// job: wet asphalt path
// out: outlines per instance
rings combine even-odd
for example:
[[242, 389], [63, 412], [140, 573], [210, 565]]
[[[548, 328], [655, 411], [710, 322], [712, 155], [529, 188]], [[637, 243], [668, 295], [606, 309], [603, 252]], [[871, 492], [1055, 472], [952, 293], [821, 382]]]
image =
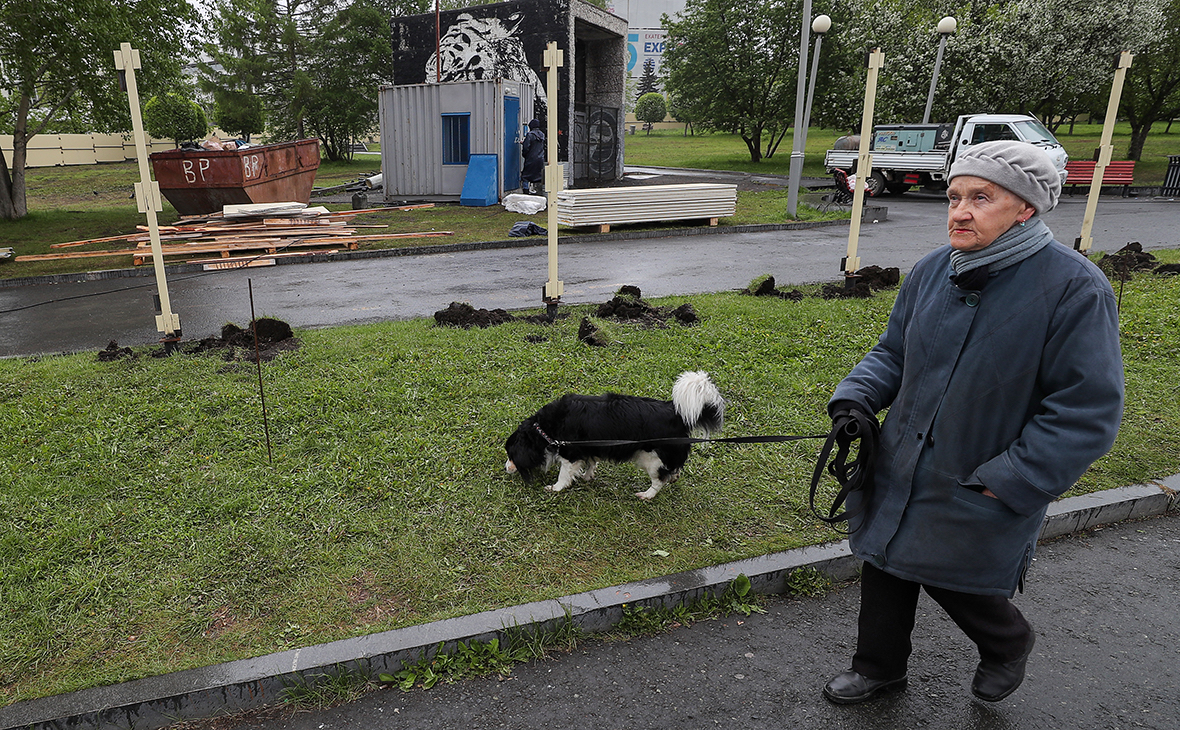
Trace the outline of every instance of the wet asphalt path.
[[1026, 594], [1015, 599], [1039, 633], [1024, 685], [1008, 699], [991, 705], [974, 699], [968, 690], [977, 659], [973, 647], [925, 594], [920, 601], [908, 691], [859, 706], [834, 706], [819, 691], [829, 677], [846, 668], [855, 639], [856, 583], [819, 598], [773, 599], [766, 614], [734, 615], [652, 637], [613, 642], [591, 641], [575, 651], [516, 667], [509, 678], [484, 678], [437, 685], [429, 691], [378, 690], [353, 703], [332, 709], [305, 711], [273, 710], [234, 720], [185, 724], [189, 730], [287, 730], [504, 728], [510, 730], [558, 728], [679, 729], [907, 730], [926, 728], [957, 730], [1175, 730], [1180, 724], [1180, 625], [1175, 618], [1180, 599], [1180, 513], [1125, 523], [1040, 545]]
[[[280, 318], [298, 329], [430, 316], [453, 301], [465, 301], [480, 309], [541, 307], [540, 292], [547, 277], [547, 248], [540, 246], [274, 267], [201, 274], [178, 274], [168, 277], [173, 311], [179, 313], [185, 340], [198, 340], [218, 333], [225, 322], [247, 325], [251, 317], [248, 281], [252, 282], [256, 315]], [[601, 303], [623, 284], [638, 285], [646, 297], [739, 289], [761, 274], [774, 274], [779, 286], [837, 280], [848, 237], [847, 225], [800, 230], [681, 236], [662, 238], [563, 244], [559, 251], [559, 277], [565, 284], [564, 303]], [[111, 339], [126, 347], [157, 343], [153, 277], [0, 288], [0, 357], [103, 349]], [[858, 250], [862, 265], [896, 266], [906, 271], [928, 251], [945, 243], [945, 203], [938, 196], [909, 195], [881, 200], [888, 208], [888, 220], [863, 226]], [[1180, 206], [1176, 201], [1103, 198], [1094, 227], [1095, 250], [1113, 251], [1134, 239], [1150, 249], [1176, 245]], [[1071, 242], [1080, 229], [1086, 198], [1068, 198], [1045, 218], [1060, 240]]]

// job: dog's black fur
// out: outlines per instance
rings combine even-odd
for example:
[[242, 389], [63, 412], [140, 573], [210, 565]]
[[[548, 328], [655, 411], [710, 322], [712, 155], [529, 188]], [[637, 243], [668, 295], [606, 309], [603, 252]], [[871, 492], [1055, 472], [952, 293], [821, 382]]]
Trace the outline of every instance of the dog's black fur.
[[[561, 491], [577, 477], [589, 480], [598, 461], [622, 462], [634, 461], [650, 475], [652, 483], [650, 490], [636, 494], [642, 499], [651, 499], [664, 486], [676, 480], [690, 453], [691, 445], [684, 443], [643, 443], [644, 439], [685, 438], [698, 429], [708, 432], [719, 431], [723, 423], [724, 401], [706, 373], [682, 373], [673, 391], [673, 401], [610, 393], [600, 396], [568, 394], [548, 404], [523, 422], [507, 440], [505, 446], [509, 459], [506, 466], [509, 472], [518, 472], [527, 480], [548, 470], [556, 460], [561, 462], [561, 472], [556, 483], [545, 488], [551, 491]], [[613, 440], [636, 441], [640, 443], [619, 445], [595, 445], [576, 442]]]

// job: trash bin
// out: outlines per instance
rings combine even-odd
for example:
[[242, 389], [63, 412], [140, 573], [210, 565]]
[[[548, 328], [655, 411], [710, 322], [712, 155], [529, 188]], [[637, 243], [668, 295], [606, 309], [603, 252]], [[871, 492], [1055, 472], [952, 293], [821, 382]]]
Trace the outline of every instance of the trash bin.
[[1169, 162], [1162, 191], [1162, 195], [1167, 196], [1180, 196], [1180, 155], [1169, 155]]

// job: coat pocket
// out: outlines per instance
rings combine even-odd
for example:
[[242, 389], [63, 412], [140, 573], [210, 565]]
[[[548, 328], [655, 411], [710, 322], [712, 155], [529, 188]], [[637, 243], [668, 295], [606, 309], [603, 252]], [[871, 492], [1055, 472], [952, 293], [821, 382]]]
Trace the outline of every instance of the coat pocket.
[[954, 498], [973, 506], [996, 512], [1010, 514], [1014, 516], [1017, 514], [1004, 504], [1000, 499], [988, 496], [963, 486], [959, 485], [954, 491]]
[[956, 477], [926, 470], [918, 473], [911, 499], [886, 552], [886, 563], [897, 571], [921, 582], [967, 592], [1013, 592], [1025, 564], [1028, 545], [1035, 540], [1042, 519], [1040, 515], [1022, 516], [1010, 509], [999, 500], [960, 486]]

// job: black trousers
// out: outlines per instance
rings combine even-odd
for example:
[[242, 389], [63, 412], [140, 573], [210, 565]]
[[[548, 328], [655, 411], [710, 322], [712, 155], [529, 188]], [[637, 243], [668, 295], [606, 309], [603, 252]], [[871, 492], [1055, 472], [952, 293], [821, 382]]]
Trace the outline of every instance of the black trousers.
[[1014, 661], [1023, 654], [1032, 635], [1032, 627], [1007, 597], [969, 594], [928, 586], [897, 578], [865, 562], [863, 569], [857, 645], [851, 669], [868, 678], [878, 680], [896, 679], [906, 674], [908, 658], [912, 652], [911, 636], [914, 626], [919, 591], [924, 589], [978, 648], [981, 660], [1004, 662]]

